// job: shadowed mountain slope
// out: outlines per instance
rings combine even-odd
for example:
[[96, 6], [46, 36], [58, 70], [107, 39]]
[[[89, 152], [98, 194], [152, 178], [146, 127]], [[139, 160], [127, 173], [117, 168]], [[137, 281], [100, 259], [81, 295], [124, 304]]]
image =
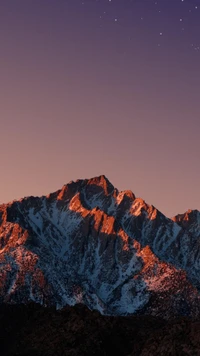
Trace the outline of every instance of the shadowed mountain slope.
[[[123, 315], [139, 313], [161, 316], [167, 318], [183, 315], [195, 317], [199, 316], [200, 309], [199, 280], [199, 248], [198, 238], [192, 239], [193, 230], [188, 230], [181, 223], [181, 219], [173, 220], [167, 218], [153, 206], [148, 205], [144, 200], [138, 198], [130, 191], [119, 192], [108, 180], [104, 175], [91, 179], [78, 180], [65, 185], [58, 191], [43, 197], [29, 197], [0, 206], [0, 303], [26, 303], [31, 301], [46, 305], [54, 305], [58, 308], [79, 303], [85, 304], [88, 308], [99, 310], [102, 314], [113, 315]], [[195, 234], [199, 228], [195, 227]]]

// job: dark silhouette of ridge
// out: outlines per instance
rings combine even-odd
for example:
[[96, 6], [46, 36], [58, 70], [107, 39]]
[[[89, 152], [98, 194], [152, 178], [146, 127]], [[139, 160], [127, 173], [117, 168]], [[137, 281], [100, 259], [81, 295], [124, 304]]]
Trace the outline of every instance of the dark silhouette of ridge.
[[198, 356], [200, 348], [200, 322], [185, 318], [180, 318], [172, 321], [168, 321], [158, 318], [146, 316], [118, 317], [108, 317], [100, 315], [98, 312], [88, 310], [84, 305], [77, 305], [74, 307], [66, 307], [61, 311], [57, 311], [53, 308], [45, 308], [35, 304], [30, 304], [26, 305], [0, 305], [0, 324], [1, 356], [55, 356], [88, 356], [93, 355], [100, 356], [104, 355], [109, 356], [160, 356], [185, 355]]

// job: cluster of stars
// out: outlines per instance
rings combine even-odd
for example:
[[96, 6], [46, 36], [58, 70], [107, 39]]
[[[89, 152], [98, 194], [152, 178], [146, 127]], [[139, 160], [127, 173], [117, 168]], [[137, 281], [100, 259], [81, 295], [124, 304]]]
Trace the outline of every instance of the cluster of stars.
[[[200, 49], [200, 47], [198, 46], [194, 46], [194, 44], [191, 44], [191, 47], [195, 49], [193, 50], [197, 50], [196, 51]], [[182, 17], [180, 17], [179, 20], [180, 23], [183, 23], [184, 22]], [[195, 10], [199, 9], [198, 8], [198, 6], [196, 5], [192, 8]], [[163, 32], [162, 31], [158, 34], [161, 36], [163, 36]], [[190, 14], [192, 11], [191, 7], [188, 11]], [[181, 31], [183, 31], [186, 29], [183, 27], [182, 26]], [[161, 43], [158, 43], [158, 47], [162, 46], [161, 45]], [[158, 2], [157, 1], [153, 4], [158, 5]], [[158, 13], [161, 13], [161, 10], [158, 10]], [[185, 0], [181, 0], [182, 4]], [[141, 20], [143, 20], [143, 17], [141, 17]]]
[[[179, 12], [181, 14], [177, 18], [177, 22], [181, 25], [179, 28], [180, 33], [186, 33], [186, 30], [189, 30], [188, 21], [188, 14], [193, 14], [200, 8], [196, 3], [195, 5], [193, 1], [189, 2], [185, 0], [168, 0], [173, 2], [175, 7], [177, 8], [179, 2]], [[155, 6], [155, 11], [159, 14], [159, 23], [161, 23], [162, 18], [160, 16], [164, 16], [165, 18], [170, 15], [168, 13], [165, 17], [165, 12], [162, 7], [164, 2], [160, 0], [154, 1], [152, 0], [148, 0], [149, 2], [152, 1], [152, 6]], [[157, 46], [159, 47], [163, 46], [165, 42], [165, 38], [169, 29], [163, 28], [158, 31]], [[145, 13], [145, 4], [146, 6], [145, 0], [140, 0], [140, 4], [142, 4], [142, 1], [144, 2], [143, 7], [144, 14], [141, 13], [140, 20], [144, 23], [148, 14]], [[117, 23], [121, 23], [122, 15], [118, 16], [117, 17], [115, 13], [109, 20], [117, 24]], [[115, 4], [116, 6], [115, 0], [107, 0], [107, 4], [111, 4], [112, 6], [110, 9], [109, 5], [109, 11], [113, 7], [113, 12], [119, 12], [119, 7], [117, 11], [115, 9]], [[190, 47], [196, 51], [200, 51], [200, 44], [190, 43]], [[103, 21], [108, 12], [108, 11], [103, 11], [99, 16], [100, 21]], [[138, 0], [130, 0], [129, 4], [133, 4], [133, 12], [134, 10], [134, 4], [138, 4]], [[125, 0], [121, 0], [122, 2], [121, 8], [125, 8], [127, 6], [127, 2]], [[99, 27], [103, 27], [103, 22], [101, 22]], [[100, 0], [93, 0], [95, 1], [100, 4]], [[127, 22], [124, 18], [122, 22]], [[107, 10], [106, 5], [105, 3], [105, 10]], [[82, 4], [86, 4], [86, 0]], [[169, 19], [169, 27], [170, 25], [170, 17]], [[200, 34], [200, 28], [199, 30], [199, 36]], [[187, 8], [184, 6], [187, 5]], [[199, 20], [200, 23], [200, 17]]]

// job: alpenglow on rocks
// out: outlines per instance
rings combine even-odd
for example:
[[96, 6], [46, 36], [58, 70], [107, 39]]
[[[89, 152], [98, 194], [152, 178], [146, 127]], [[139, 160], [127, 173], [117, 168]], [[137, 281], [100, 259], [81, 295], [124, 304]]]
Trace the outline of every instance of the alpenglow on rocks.
[[153, 206], [148, 205], [144, 200], [135, 197], [131, 191], [118, 192], [104, 175], [95, 178], [73, 181], [65, 185], [59, 190], [46, 196], [38, 197], [27, 197], [18, 201], [0, 205], [0, 303], [27, 303], [31, 301], [45, 305], [54, 305], [58, 308], [68, 305], [82, 303], [91, 309], [96, 309], [106, 315], [149, 314], [167, 318], [181, 315], [198, 317], [200, 313], [200, 243], [200, 211], [189, 211], [172, 219], [166, 217]]

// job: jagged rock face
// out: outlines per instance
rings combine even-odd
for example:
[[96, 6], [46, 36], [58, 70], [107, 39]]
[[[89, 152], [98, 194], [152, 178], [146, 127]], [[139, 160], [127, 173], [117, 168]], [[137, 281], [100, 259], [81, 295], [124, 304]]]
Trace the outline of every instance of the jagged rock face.
[[200, 237], [200, 212], [196, 210], [188, 210], [186, 213], [177, 215], [171, 220], [175, 221], [178, 224], [184, 229], [193, 235], [193, 237], [198, 238]]
[[13, 303], [33, 301], [46, 305], [55, 305], [60, 308], [67, 304], [72, 305], [79, 303], [83, 303], [91, 309], [98, 309], [102, 314], [121, 315], [137, 313], [144, 313], [162, 316], [168, 318], [174, 315], [181, 315], [198, 316], [200, 311], [200, 298], [198, 290], [199, 276], [199, 262], [195, 260], [195, 268], [191, 263], [193, 256], [189, 248], [190, 234], [175, 222], [167, 218], [154, 207], [147, 204], [141, 199], [136, 198], [131, 191], [118, 192], [104, 175], [90, 180], [80, 180], [67, 184], [59, 191], [40, 198], [30, 197], [4, 205], [0, 205], [0, 301]]

